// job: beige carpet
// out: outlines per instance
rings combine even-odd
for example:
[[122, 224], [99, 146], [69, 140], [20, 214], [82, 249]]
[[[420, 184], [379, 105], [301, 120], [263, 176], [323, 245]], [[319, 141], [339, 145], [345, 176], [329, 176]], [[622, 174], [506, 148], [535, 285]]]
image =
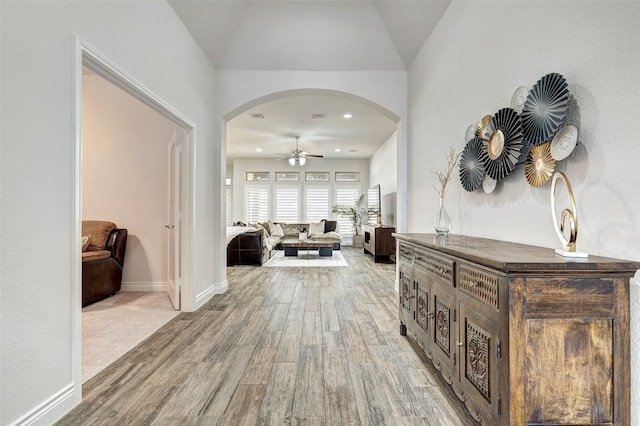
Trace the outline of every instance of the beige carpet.
[[160, 292], [122, 292], [114, 296], [86, 307], [82, 311], [82, 378], [83, 384], [134, 347], [180, 313], [175, 311], [167, 294]]
[[284, 256], [284, 250], [278, 250], [274, 256], [270, 260], [263, 264], [264, 267], [322, 267], [326, 266], [331, 267], [335, 267], [348, 266], [348, 265], [341, 252], [336, 250], [332, 251], [332, 256], [319, 256], [317, 251], [308, 251], [299, 249], [298, 256]]

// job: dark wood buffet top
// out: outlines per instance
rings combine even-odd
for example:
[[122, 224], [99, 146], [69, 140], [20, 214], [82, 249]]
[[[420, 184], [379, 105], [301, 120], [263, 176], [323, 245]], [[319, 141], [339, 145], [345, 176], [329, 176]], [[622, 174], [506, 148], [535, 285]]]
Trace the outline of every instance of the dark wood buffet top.
[[545, 248], [522, 244], [489, 239], [458, 235], [439, 236], [435, 234], [415, 233], [393, 233], [398, 240], [409, 242], [437, 250], [456, 257], [461, 257], [478, 264], [508, 273], [532, 273], [550, 271], [557, 273], [576, 273], [595, 270], [632, 275], [640, 268], [640, 262], [629, 261], [589, 255], [587, 258], [566, 258], [556, 254], [553, 248]]

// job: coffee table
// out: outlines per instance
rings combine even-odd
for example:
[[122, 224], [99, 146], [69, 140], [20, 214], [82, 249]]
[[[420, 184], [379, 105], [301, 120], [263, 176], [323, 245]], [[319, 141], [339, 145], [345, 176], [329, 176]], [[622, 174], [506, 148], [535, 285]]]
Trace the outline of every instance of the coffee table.
[[284, 256], [298, 256], [298, 249], [306, 249], [308, 255], [310, 249], [318, 249], [319, 256], [326, 257], [331, 257], [333, 249], [333, 242], [329, 241], [308, 240], [308, 239], [303, 240], [297, 239], [286, 239], [281, 242], [281, 244], [284, 249]]

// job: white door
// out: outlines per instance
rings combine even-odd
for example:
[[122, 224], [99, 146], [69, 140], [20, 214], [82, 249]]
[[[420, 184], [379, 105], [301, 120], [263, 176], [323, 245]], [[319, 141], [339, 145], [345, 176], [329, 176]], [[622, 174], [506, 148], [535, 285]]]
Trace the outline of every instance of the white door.
[[[169, 158], [168, 165], [169, 171], [168, 198], [169, 202], [168, 215], [168, 223], [166, 226], [168, 233], [168, 263], [168, 281], [167, 292], [176, 310], [180, 310], [180, 295], [181, 279], [182, 273], [181, 268], [182, 252], [181, 247], [182, 213], [183, 194], [182, 187], [182, 167], [183, 153], [182, 144], [179, 143], [180, 138], [178, 134], [178, 138], [174, 137], [169, 145]], [[182, 133], [179, 129], [176, 133]]]

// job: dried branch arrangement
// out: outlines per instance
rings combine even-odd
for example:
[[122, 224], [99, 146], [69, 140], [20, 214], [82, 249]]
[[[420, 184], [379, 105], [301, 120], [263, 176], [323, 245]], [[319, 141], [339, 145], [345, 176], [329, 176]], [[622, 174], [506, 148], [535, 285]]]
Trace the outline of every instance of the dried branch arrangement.
[[447, 189], [447, 185], [451, 178], [451, 174], [453, 170], [458, 163], [461, 151], [457, 151], [452, 147], [449, 151], [447, 158], [447, 166], [446, 170], [442, 171], [431, 171], [437, 178], [437, 185], [434, 185], [434, 189], [438, 192], [440, 198], [444, 198]]

